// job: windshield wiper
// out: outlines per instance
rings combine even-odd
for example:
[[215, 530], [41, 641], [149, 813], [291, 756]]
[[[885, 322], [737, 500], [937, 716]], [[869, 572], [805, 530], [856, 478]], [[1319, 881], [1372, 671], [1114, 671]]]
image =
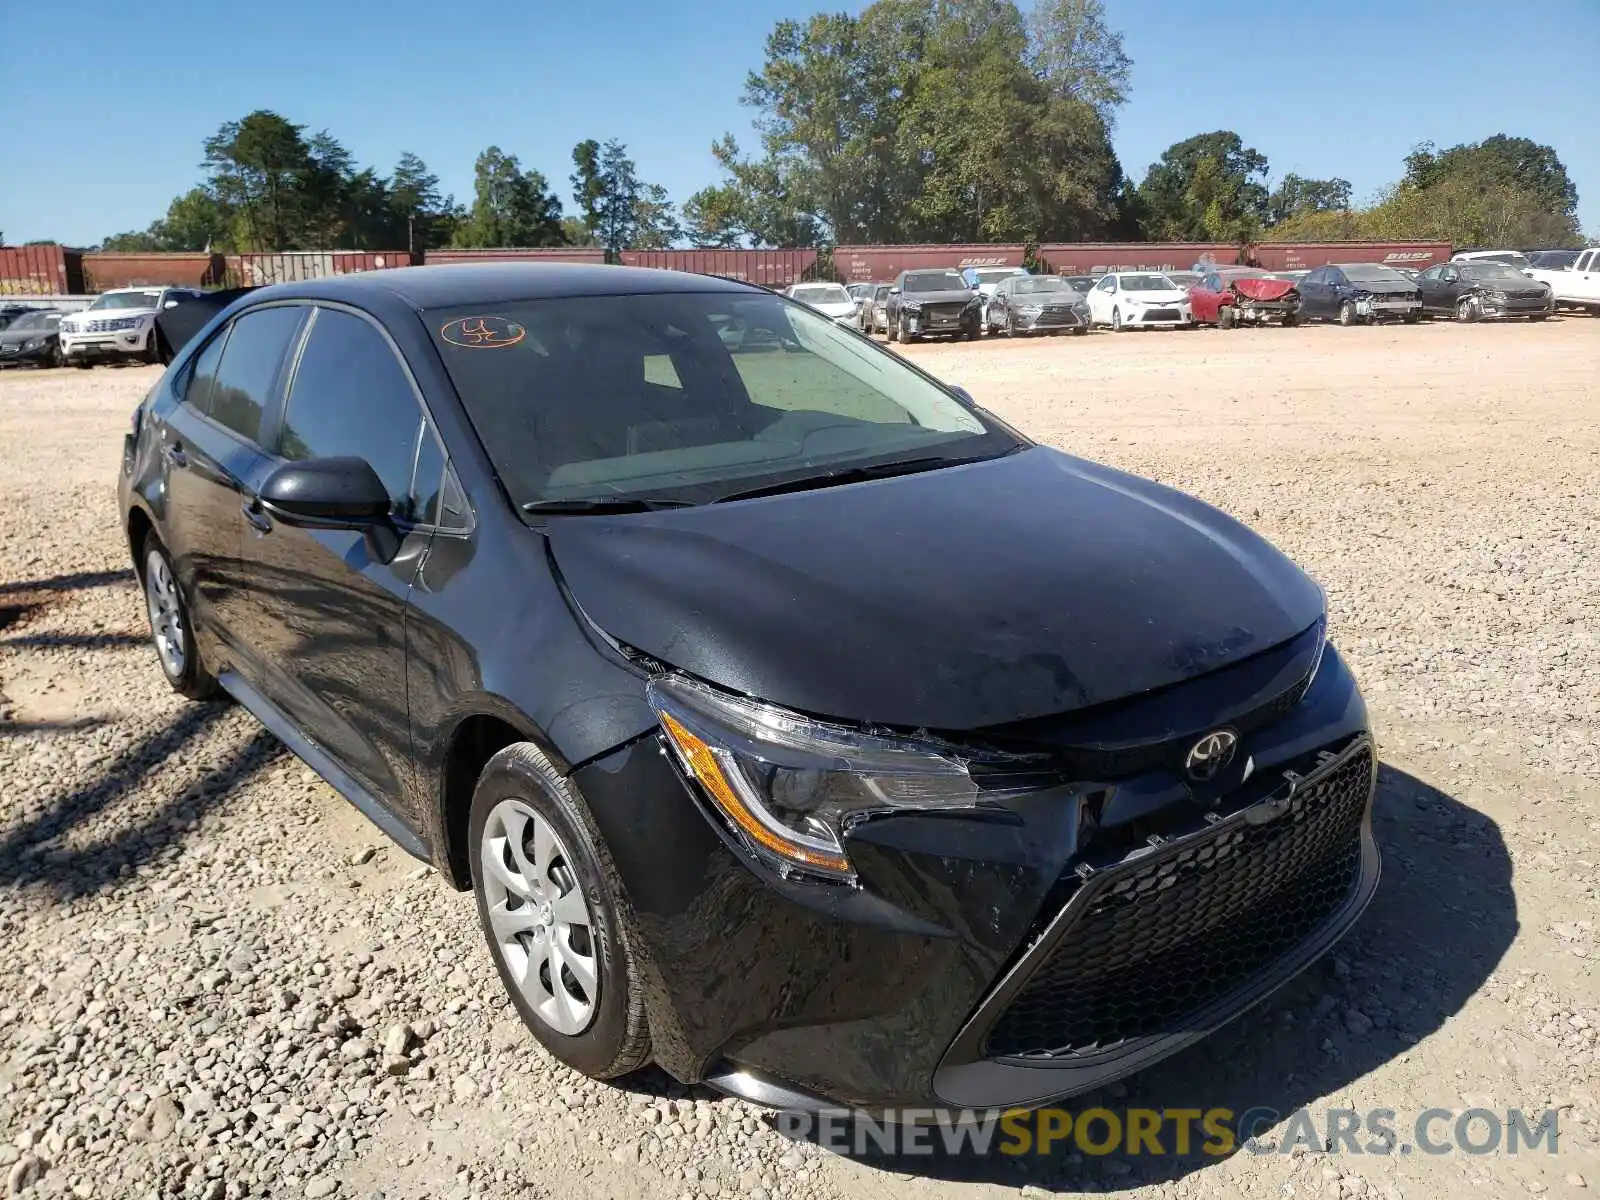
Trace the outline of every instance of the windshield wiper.
[[985, 455], [970, 457], [926, 456], [883, 463], [848, 467], [719, 495], [711, 503], [719, 503], [789, 493], [918, 473], [941, 468], [986, 460], [998, 455]]
[[556, 500], [541, 500], [524, 503], [521, 507], [522, 512], [537, 515], [625, 514], [691, 506], [693, 502], [679, 499], [617, 496]]

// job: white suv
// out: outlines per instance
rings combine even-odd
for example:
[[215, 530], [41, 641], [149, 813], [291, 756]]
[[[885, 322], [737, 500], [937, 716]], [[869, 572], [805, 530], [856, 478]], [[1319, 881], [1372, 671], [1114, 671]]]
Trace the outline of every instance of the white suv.
[[157, 313], [199, 296], [199, 292], [186, 288], [151, 286], [116, 289], [102, 293], [87, 309], [62, 319], [58, 330], [61, 351], [66, 363], [87, 369], [96, 362], [137, 358], [150, 362], [159, 361], [154, 321]]

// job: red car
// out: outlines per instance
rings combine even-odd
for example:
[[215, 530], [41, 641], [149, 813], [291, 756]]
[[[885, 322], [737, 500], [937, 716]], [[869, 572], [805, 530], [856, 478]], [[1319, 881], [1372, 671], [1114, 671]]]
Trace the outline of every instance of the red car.
[[1278, 277], [1258, 268], [1242, 267], [1211, 268], [1190, 288], [1188, 293], [1194, 322], [1228, 328], [1247, 323], [1263, 324], [1274, 319], [1285, 326], [1295, 325], [1299, 320], [1300, 297], [1294, 281]]

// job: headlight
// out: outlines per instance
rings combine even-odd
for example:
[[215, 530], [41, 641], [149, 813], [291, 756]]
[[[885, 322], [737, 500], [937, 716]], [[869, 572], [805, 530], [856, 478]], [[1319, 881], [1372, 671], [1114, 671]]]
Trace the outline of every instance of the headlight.
[[[650, 680], [646, 691], [678, 763], [750, 852], [786, 875], [798, 872], [851, 883], [856, 876], [843, 847], [843, 834], [851, 825], [873, 815], [899, 811], [969, 809], [1022, 787], [1021, 760], [996, 758], [991, 765], [936, 742], [882, 736], [816, 720], [777, 707], [723, 693], [678, 675]], [[1010, 766], [982, 786], [972, 771]]]
[[1018, 306], [1018, 312], [1027, 315], [1036, 315], [1042, 311], [1042, 306], [1038, 304], [1025, 304]]
[[903, 301], [902, 306], [903, 310], [914, 313], [920, 311], [921, 306], [921, 302], [917, 301]]
[[1501, 290], [1490, 290], [1485, 292], [1485, 298], [1492, 301], [1501, 302], [1505, 301], [1507, 297], [1505, 292]]
[[27, 351], [37, 349], [43, 344], [43, 339], [39, 338], [32, 338], [23, 343], [22, 350]]

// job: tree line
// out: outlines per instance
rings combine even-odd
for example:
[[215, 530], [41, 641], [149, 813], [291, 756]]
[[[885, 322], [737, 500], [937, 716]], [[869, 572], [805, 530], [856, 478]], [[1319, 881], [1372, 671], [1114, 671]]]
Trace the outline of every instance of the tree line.
[[1553, 148], [1504, 134], [1442, 150], [1425, 143], [1405, 159], [1403, 176], [1365, 204], [1355, 204], [1348, 180], [1287, 175], [1271, 188], [1268, 157], [1232, 131], [1205, 132], [1173, 144], [1136, 180], [1124, 173], [1110, 142], [1113, 123], [1130, 90], [1133, 65], [1099, 0], [1037, 0], [1025, 10], [1012, 0], [877, 0], [858, 15], [839, 13], [778, 22], [766, 41], [764, 63], [748, 77], [741, 101], [753, 111], [757, 141], [747, 150], [729, 133], [710, 147], [720, 178], [677, 205], [662, 186], [642, 180], [623, 142], [584, 140], [571, 151], [570, 208], [547, 176], [495, 145], [478, 154], [470, 205], [442, 194], [438, 178], [419, 157], [405, 153], [389, 174], [358, 166], [338, 139], [263, 110], [225, 124], [204, 145], [203, 178], [145, 230], [108, 237], [104, 250], [254, 250], [552, 246], [663, 247], [679, 244], [721, 247], [985, 241], [1438, 239], [1458, 244], [1579, 245], [1576, 190]]

